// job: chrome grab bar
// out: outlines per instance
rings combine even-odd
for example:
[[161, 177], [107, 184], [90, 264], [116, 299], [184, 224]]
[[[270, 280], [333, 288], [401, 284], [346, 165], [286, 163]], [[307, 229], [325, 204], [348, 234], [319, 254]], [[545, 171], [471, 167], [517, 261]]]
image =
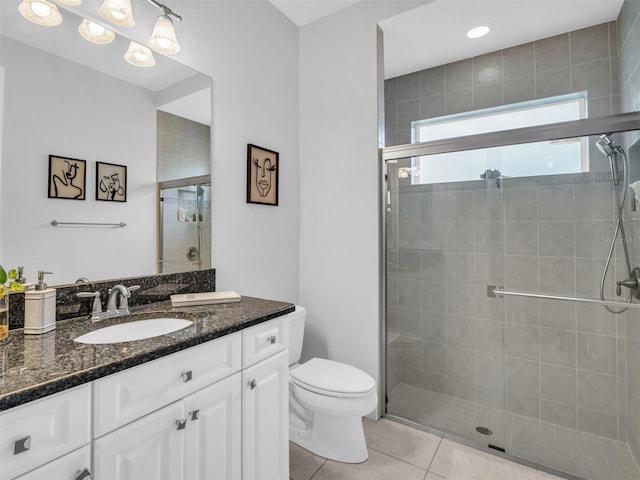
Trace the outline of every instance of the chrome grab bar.
[[511, 291], [505, 290], [500, 287], [489, 285], [487, 288], [487, 295], [490, 297], [498, 297], [509, 296], [531, 298], [550, 300], [570, 301], [574, 302], [587, 303], [598, 305], [604, 305], [625, 308], [629, 308], [640, 309], [640, 303], [625, 303], [617, 301], [598, 300], [592, 299], [554, 295], [519, 291]]

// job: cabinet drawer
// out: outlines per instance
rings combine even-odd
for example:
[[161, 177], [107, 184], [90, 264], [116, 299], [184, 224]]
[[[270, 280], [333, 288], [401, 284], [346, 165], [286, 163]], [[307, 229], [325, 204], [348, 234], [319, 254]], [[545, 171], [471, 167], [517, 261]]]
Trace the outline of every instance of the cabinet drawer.
[[4, 411], [0, 416], [0, 480], [7, 480], [13, 478], [70, 452], [90, 442], [90, 385], [88, 384]]
[[242, 331], [243, 339], [243, 368], [248, 367], [273, 355], [287, 348], [289, 340], [288, 337], [288, 321], [284, 320], [285, 317], [281, 317], [247, 328]]
[[220, 338], [98, 380], [94, 381], [94, 437], [99, 437], [148, 413], [158, 409], [205, 387], [214, 382], [240, 370], [241, 366], [241, 333], [237, 332]]
[[91, 458], [91, 453], [90, 446], [88, 445], [79, 449], [15, 479], [18, 480], [41, 480], [45, 479], [58, 480], [90, 480]]

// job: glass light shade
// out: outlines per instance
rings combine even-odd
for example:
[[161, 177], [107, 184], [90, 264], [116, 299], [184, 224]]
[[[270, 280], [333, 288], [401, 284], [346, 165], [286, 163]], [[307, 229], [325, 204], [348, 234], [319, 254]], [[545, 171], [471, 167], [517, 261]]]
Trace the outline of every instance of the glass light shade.
[[136, 66], [143, 67], [150, 67], [156, 64], [152, 52], [150, 49], [135, 42], [131, 41], [128, 49], [124, 56], [125, 60], [129, 63]]
[[123, 26], [134, 26], [135, 22], [133, 16], [131, 5], [131, 0], [105, 0], [101, 7], [98, 10], [99, 15], [103, 18], [115, 24]]
[[178, 53], [180, 50], [180, 46], [177, 40], [173, 24], [173, 22], [170, 17], [165, 14], [158, 17], [151, 36], [147, 44], [155, 51], [167, 55]]
[[57, 2], [56, 3], [69, 6], [77, 6], [81, 5], [83, 0], [54, 0]]
[[111, 42], [115, 39], [115, 33], [108, 29], [87, 19], [83, 19], [78, 29], [81, 36], [88, 41], [97, 44], [107, 44]]
[[56, 6], [46, 0], [23, 0], [19, 6], [20, 13], [28, 20], [39, 25], [46, 26], [54, 26], [59, 25], [62, 21], [62, 16]]

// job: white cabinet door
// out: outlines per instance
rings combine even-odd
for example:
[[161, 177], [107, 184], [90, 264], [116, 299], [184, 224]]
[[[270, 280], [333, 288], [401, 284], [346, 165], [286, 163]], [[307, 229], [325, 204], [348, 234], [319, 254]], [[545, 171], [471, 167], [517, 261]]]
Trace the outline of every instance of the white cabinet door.
[[231, 376], [186, 398], [184, 408], [188, 422], [185, 432], [185, 480], [241, 480], [241, 372]]
[[288, 349], [243, 371], [242, 383], [243, 407], [243, 480], [285, 480], [289, 479], [288, 435]]
[[189, 422], [183, 416], [182, 401], [170, 405], [110, 433], [94, 441], [94, 480], [183, 480], [183, 446], [184, 430]]
[[13, 408], [0, 414], [0, 480], [11, 479], [70, 452], [90, 442], [90, 404], [91, 386], [86, 384], [79, 387]]
[[17, 478], [16, 480], [42, 480], [46, 479], [55, 480], [91, 480], [91, 454], [90, 445], [85, 446], [24, 475]]

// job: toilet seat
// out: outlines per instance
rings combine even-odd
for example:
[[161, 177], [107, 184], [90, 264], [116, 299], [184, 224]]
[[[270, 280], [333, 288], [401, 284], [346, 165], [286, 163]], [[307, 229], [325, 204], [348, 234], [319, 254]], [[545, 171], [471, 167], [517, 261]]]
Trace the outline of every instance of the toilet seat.
[[375, 390], [375, 381], [370, 375], [355, 367], [327, 359], [314, 358], [290, 371], [290, 378], [292, 383], [306, 390], [327, 396], [336, 397], [365, 397]]

